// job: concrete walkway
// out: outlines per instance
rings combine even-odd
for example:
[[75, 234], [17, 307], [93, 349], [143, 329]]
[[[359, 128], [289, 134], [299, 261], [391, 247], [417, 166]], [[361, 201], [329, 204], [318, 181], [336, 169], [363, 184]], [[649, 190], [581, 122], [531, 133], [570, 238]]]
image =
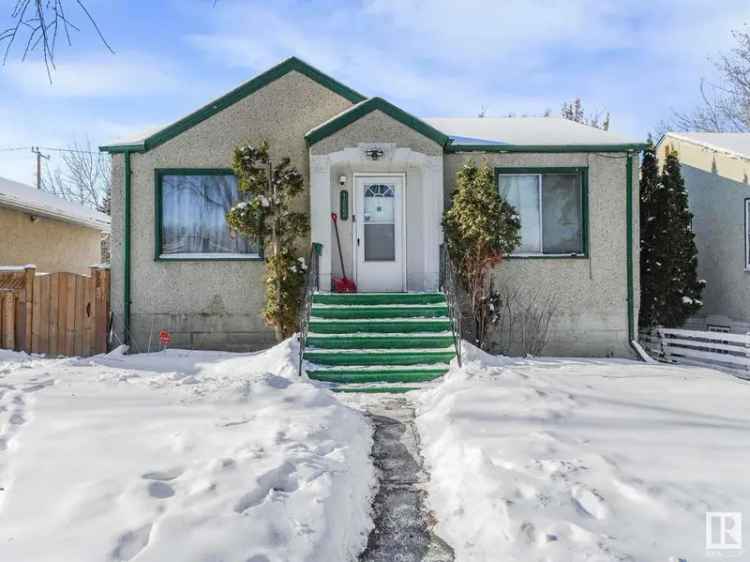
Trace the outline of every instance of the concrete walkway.
[[431, 531], [433, 518], [426, 508], [425, 501], [427, 493], [423, 485], [430, 479], [423, 466], [418, 433], [414, 421], [415, 413], [413, 407], [406, 398], [387, 395], [376, 395], [365, 401], [352, 405], [365, 411], [374, 427], [373, 461], [379, 473], [380, 487], [373, 504], [375, 526], [368, 539], [367, 547], [360, 557], [361, 562], [453, 562], [454, 556], [453, 549]]

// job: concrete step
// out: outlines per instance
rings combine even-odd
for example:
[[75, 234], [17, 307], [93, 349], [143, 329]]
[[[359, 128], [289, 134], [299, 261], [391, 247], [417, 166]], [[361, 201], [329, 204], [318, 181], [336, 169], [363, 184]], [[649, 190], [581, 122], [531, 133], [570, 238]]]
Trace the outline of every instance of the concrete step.
[[318, 293], [313, 296], [313, 303], [317, 303], [335, 305], [370, 305], [421, 304], [444, 303], [446, 302], [444, 294], [440, 293]]
[[365, 370], [347, 369], [321, 369], [307, 372], [308, 376], [312, 379], [327, 382], [333, 382], [342, 384], [353, 383], [394, 382], [402, 382], [406, 383], [423, 382], [433, 380], [443, 375], [449, 370], [446, 366], [438, 368], [426, 368], [370, 369]]
[[424, 335], [416, 336], [403, 335], [398, 337], [374, 335], [370, 336], [364, 335], [351, 336], [345, 335], [317, 336], [307, 336], [306, 344], [308, 348], [323, 349], [375, 349], [444, 348], [454, 344], [452, 336], [441, 335], [429, 336]]
[[361, 366], [400, 365], [406, 366], [415, 365], [428, 365], [436, 363], [448, 363], [455, 355], [455, 350], [432, 350], [392, 351], [376, 352], [347, 350], [343, 351], [305, 351], [304, 359], [318, 365]]
[[358, 320], [330, 319], [310, 318], [309, 330], [314, 333], [335, 334], [370, 333], [386, 334], [390, 333], [443, 332], [450, 330], [450, 322], [448, 318], [425, 319], [369, 320], [362, 319]]

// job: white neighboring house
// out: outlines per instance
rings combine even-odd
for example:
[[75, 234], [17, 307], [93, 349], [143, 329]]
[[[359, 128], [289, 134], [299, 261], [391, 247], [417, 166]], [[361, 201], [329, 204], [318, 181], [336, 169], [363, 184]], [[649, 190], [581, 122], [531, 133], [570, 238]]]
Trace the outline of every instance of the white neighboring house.
[[662, 163], [667, 152], [674, 150], [678, 153], [689, 198], [690, 209], [694, 216], [693, 225], [698, 253], [698, 275], [708, 282], [703, 295], [704, 309], [687, 323], [687, 327], [700, 330], [743, 333], [750, 331], [750, 133], [682, 133], [668, 132], [657, 143], [657, 156]]
[[0, 256], [0, 266], [22, 266], [28, 264], [35, 264], [38, 271], [49, 272], [64, 271], [85, 274], [89, 273], [89, 266], [102, 262], [102, 241], [110, 235], [110, 219], [108, 215], [61, 198], [28, 185], [0, 177]]

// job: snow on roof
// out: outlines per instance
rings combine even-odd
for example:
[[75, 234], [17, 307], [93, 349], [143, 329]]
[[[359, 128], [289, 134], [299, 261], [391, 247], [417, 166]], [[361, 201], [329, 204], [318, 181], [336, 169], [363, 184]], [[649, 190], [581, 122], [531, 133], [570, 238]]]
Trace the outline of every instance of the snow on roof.
[[10, 207], [37, 215], [84, 226], [106, 232], [111, 232], [110, 217], [105, 214], [76, 203], [70, 202], [50, 193], [35, 188], [31, 186], [0, 177], [0, 206]]
[[[700, 145], [712, 150], [729, 154], [745, 158], [750, 158], [750, 133], [715, 133], [693, 132], [667, 132], [666, 136]], [[659, 142], [663, 141], [664, 136]]]
[[436, 117], [421, 119], [451, 137], [454, 145], [481, 144], [496, 145], [501, 144], [547, 146], [574, 145], [613, 145], [634, 144], [641, 142], [622, 137], [617, 134], [557, 117], [457, 118]]

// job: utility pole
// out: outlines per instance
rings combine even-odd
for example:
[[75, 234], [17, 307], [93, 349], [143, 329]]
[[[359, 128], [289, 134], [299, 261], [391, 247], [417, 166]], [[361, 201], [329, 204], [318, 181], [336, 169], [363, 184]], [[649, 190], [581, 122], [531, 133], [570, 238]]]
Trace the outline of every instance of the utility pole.
[[41, 161], [43, 157], [46, 161], [50, 159], [50, 155], [46, 154], [43, 154], [38, 146], [31, 148], [32, 153], [36, 154], [36, 185], [37, 189], [41, 189], [41, 182], [42, 184], [41, 175]]

